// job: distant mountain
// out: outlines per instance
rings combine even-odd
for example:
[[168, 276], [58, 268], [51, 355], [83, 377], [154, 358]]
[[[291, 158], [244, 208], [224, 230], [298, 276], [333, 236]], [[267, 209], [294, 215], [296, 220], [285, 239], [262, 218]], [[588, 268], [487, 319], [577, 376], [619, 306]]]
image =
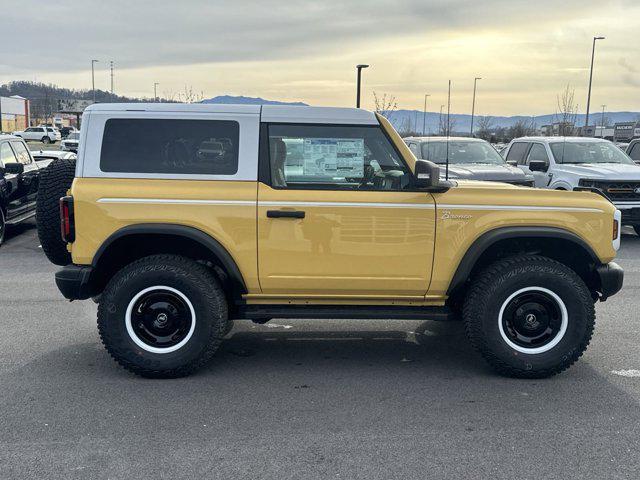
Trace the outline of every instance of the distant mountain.
[[308, 106], [308, 104], [301, 102], [287, 102], [268, 100], [258, 97], [233, 96], [223, 95], [204, 100], [200, 103], [215, 104], [233, 104], [256, 105], [280, 105], [303, 106]]
[[[416, 110], [398, 110], [387, 115], [395, 128], [402, 131], [423, 132], [423, 112]], [[491, 119], [491, 129], [501, 128], [508, 128], [520, 121], [534, 122], [537, 127], [554, 123], [556, 115], [550, 114], [531, 116], [496, 116], [488, 115]], [[452, 114], [451, 119], [453, 126], [451, 131], [463, 133], [470, 131], [471, 121], [471, 115], [465, 114]], [[607, 118], [610, 125], [620, 122], [640, 120], [640, 112], [605, 112], [605, 118]], [[439, 132], [440, 114], [436, 112], [426, 112], [425, 130], [426, 134]], [[595, 111], [590, 114], [590, 125], [601, 121], [601, 112]], [[576, 126], [583, 126], [585, 121], [585, 114], [578, 114], [576, 118]], [[474, 126], [477, 128], [479, 118], [485, 115], [475, 115]], [[447, 117], [445, 112], [442, 117]]]

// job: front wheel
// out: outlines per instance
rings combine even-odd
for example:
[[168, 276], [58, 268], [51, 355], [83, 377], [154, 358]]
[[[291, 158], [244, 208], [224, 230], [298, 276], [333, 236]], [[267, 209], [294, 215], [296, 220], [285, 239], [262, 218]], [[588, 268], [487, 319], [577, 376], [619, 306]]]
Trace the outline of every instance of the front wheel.
[[540, 256], [529, 255], [508, 258], [490, 265], [473, 281], [465, 301], [463, 315], [467, 334], [472, 344], [495, 370], [506, 376], [525, 378], [543, 378], [557, 374], [571, 366], [585, 351], [591, 339], [595, 322], [594, 302], [585, 283], [573, 270], [554, 260]]
[[143, 258], [125, 267], [111, 279], [100, 298], [98, 310], [98, 328], [103, 344], [112, 357], [124, 368], [141, 376], [157, 378], [174, 378], [188, 375], [204, 365], [210, 360], [221, 343], [229, 324], [225, 296], [214, 274], [205, 266], [185, 257], [173, 255], [156, 255]]
[[41, 141], [43, 141], [41, 142], [45, 144], [49, 144], [51, 143], [51, 139], [47, 136], [43, 137]]

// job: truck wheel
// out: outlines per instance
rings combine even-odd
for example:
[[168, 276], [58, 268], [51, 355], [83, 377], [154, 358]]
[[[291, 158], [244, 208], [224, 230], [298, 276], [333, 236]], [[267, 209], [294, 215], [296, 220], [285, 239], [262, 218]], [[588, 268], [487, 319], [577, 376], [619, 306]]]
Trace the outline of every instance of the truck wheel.
[[154, 378], [175, 378], [188, 375], [208, 363], [221, 343], [229, 324], [226, 299], [215, 275], [205, 266], [187, 258], [175, 255], [154, 255], [136, 261], [120, 270], [109, 282], [100, 298], [98, 310], [98, 330], [103, 343], [110, 355], [124, 368], [138, 375]]
[[62, 239], [60, 229], [59, 198], [65, 196], [73, 181], [75, 175], [76, 159], [56, 159], [40, 172], [36, 211], [37, 230], [42, 249], [49, 260], [56, 265], [64, 266], [71, 263], [71, 256], [67, 249], [67, 245]]
[[0, 208], [0, 246], [4, 243], [4, 239], [5, 235], [6, 227], [5, 217], [2, 208]]
[[51, 139], [47, 136], [46, 136], [41, 139], [41, 141], [42, 143], [47, 144], [51, 143]]
[[506, 376], [525, 378], [542, 378], [554, 375], [568, 368], [582, 355], [589, 343], [594, 329], [595, 317], [594, 303], [587, 287], [581, 278], [572, 270], [559, 262], [542, 256], [528, 255], [508, 258], [490, 265], [473, 281], [464, 303], [463, 318], [469, 340], [495, 370]]

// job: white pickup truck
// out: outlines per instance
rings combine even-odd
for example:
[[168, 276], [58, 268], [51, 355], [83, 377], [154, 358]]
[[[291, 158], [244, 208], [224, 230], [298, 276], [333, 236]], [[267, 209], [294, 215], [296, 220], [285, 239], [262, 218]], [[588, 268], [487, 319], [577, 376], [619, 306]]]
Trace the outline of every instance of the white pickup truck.
[[536, 187], [559, 190], [591, 189], [596, 191], [610, 200], [622, 213], [622, 224], [631, 225], [640, 236], [640, 167], [630, 157], [608, 140], [584, 137], [524, 137], [515, 139], [501, 152], [507, 163], [518, 166], [526, 172], [533, 173]]

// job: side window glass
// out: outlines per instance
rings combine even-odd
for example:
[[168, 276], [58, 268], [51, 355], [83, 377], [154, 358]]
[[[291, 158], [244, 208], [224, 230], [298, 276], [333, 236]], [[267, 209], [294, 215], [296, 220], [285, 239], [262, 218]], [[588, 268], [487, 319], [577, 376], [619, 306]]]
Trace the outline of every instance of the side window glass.
[[631, 151], [629, 155], [635, 161], [640, 161], [640, 142], [636, 142], [633, 146]]
[[105, 125], [100, 158], [100, 169], [104, 172], [115, 172], [161, 174], [235, 175], [238, 169], [239, 139], [239, 125], [237, 121], [214, 120], [158, 119], [108, 119]]
[[401, 190], [407, 188], [411, 183], [412, 174], [397, 153], [379, 127], [308, 125], [269, 125], [269, 149], [272, 185], [279, 188], [350, 190]]
[[544, 161], [548, 163], [549, 159], [546, 150], [544, 146], [536, 143], [532, 145], [532, 147], [527, 157], [527, 163], [532, 160], [537, 161]]
[[419, 159], [421, 158], [418, 146], [418, 144], [412, 143], [410, 143], [409, 146], [410, 149], [413, 154]]
[[26, 165], [31, 163], [32, 161], [31, 155], [25, 145], [22, 142], [16, 141], [11, 142], [11, 143], [15, 152], [18, 162]]
[[4, 166], [9, 163], [17, 163], [17, 160], [13, 151], [10, 146], [8, 142], [3, 142], [5, 143], [0, 144], [0, 165]]
[[515, 161], [519, 164], [524, 164], [524, 157], [529, 144], [525, 142], [515, 142], [511, 147], [508, 153], [506, 160], [509, 161]]
[[34, 132], [35, 129], [30, 127], [31, 128], [28, 128], [24, 131], [27, 132]]

